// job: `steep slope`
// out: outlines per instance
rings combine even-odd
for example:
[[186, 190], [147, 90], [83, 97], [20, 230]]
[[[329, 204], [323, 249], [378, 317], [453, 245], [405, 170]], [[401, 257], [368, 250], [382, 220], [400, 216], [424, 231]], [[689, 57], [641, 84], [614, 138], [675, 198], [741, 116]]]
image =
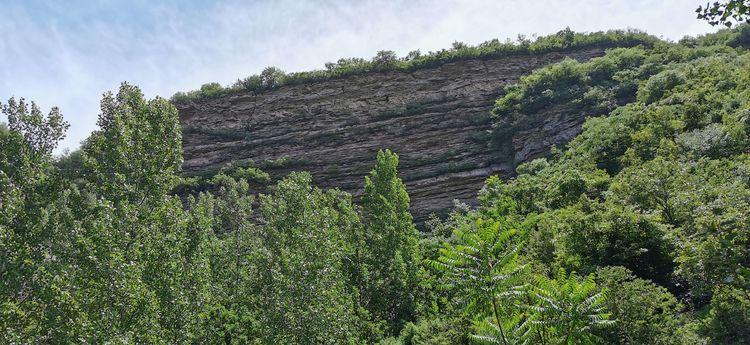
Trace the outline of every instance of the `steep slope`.
[[454, 198], [471, 204], [487, 176], [495, 174], [505, 177], [513, 175], [515, 165], [545, 154], [551, 145], [565, 143], [579, 133], [585, 114], [568, 114], [562, 109], [553, 109], [539, 118], [546, 119], [530, 130], [517, 133], [501, 147], [490, 147], [486, 141], [490, 127], [489, 113], [496, 99], [502, 95], [502, 88], [539, 67], [568, 58], [584, 60], [605, 54], [602, 47], [589, 48], [539, 54], [519, 54], [489, 59], [471, 59], [408, 72], [400, 71], [375, 72], [324, 81], [284, 86], [263, 92], [245, 91], [214, 99], [204, 99], [178, 104], [183, 130], [185, 171], [190, 174], [213, 171], [233, 161], [253, 161], [276, 178], [293, 170], [306, 170], [312, 174], [316, 184], [325, 187], [338, 187], [357, 196], [361, 193], [363, 177], [372, 166], [378, 149], [389, 148], [400, 155], [400, 172], [412, 197], [412, 212], [419, 221], [431, 213], [450, 207]]

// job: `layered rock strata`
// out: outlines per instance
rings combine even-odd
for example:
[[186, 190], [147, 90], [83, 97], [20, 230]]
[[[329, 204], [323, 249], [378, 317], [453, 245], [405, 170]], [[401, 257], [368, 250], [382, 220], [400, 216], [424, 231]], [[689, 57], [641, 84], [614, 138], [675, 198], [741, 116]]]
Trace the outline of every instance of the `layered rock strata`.
[[450, 207], [454, 199], [471, 204], [488, 176], [498, 174], [505, 178], [512, 176], [517, 164], [546, 154], [551, 145], [562, 145], [579, 133], [585, 115], [567, 112], [563, 109], [550, 109], [539, 115], [537, 124], [530, 130], [516, 133], [501, 145], [488, 145], [489, 113], [496, 99], [503, 94], [503, 87], [542, 66], [569, 58], [585, 60], [604, 54], [604, 48], [589, 48], [583, 50], [547, 53], [536, 55], [523, 54], [489, 59], [476, 59], [447, 63], [437, 67], [408, 72], [398, 71], [371, 73], [312, 83], [285, 86], [259, 93], [251, 91], [178, 105], [183, 129], [185, 171], [190, 174], [215, 170], [234, 161], [255, 162], [276, 178], [293, 171], [310, 171], [315, 184], [322, 187], [338, 187], [357, 196], [362, 192], [363, 178], [373, 167], [377, 150], [388, 148], [400, 155], [399, 171], [411, 196], [413, 214], [417, 220], [424, 220], [431, 212], [439, 212]]

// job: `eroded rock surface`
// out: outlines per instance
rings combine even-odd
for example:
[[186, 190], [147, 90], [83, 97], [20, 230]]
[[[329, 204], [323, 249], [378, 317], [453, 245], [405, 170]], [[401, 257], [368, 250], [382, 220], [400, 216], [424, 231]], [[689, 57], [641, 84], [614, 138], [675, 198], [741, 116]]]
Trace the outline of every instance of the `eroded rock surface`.
[[485, 179], [492, 174], [511, 177], [517, 164], [546, 154], [551, 146], [564, 144], [579, 133], [584, 116], [554, 109], [540, 116], [538, 127], [516, 134], [500, 147], [488, 145], [489, 112], [504, 87], [535, 69], [568, 57], [583, 61], [604, 54], [603, 48], [589, 48], [584, 50], [461, 61], [411, 72], [380, 72], [300, 85], [292, 85], [256, 94], [250, 91], [219, 98], [178, 105], [184, 132], [184, 169], [189, 173], [216, 169], [235, 160], [268, 161], [286, 157], [287, 163], [264, 169], [277, 178], [293, 170], [304, 170], [312, 173], [314, 183], [322, 187], [338, 187], [357, 196], [362, 192], [363, 178], [373, 166], [377, 150], [388, 148], [400, 155], [399, 171], [406, 184], [412, 200], [412, 210], [417, 220], [424, 220], [430, 213], [450, 208], [454, 199], [472, 204]]

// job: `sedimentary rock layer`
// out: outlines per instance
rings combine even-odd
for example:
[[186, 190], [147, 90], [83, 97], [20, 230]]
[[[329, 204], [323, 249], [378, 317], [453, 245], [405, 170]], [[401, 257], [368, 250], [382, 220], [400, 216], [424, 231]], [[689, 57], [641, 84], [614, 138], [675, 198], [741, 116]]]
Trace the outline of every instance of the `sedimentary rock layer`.
[[183, 129], [185, 172], [192, 173], [214, 170], [235, 160], [274, 161], [278, 164], [265, 164], [265, 170], [277, 178], [293, 170], [305, 170], [312, 174], [314, 183], [322, 187], [338, 187], [357, 196], [361, 194], [364, 177], [373, 166], [377, 150], [388, 148], [400, 155], [399, 171], [411, 196], [413, 213], [418, 220], [423, 220], [431, 213], [449, 208], [455, 199], [472, 204], [485, 179], [492, 174], [511, 177], [517, 164], [547, 153], [550, 146], [564, 144], [579, 132], [585, 116], [551, 108], [539, 116], [538, 126], [516, 134], [503, 145], [488, 146], [489, 112], [504, 86], [540, 67], [570, 57], [581, 61], [604, 54], [603, 48], [548, 53], [536, 55], [523, 54], [490, 59], [476, 59], [447, 63], [437, 67], [408, 72], [396, 71], [372, 73], [319, 82], [285, 86], [260, 93], [244, 92], [217, 99], [204, 100], [178, 105]]

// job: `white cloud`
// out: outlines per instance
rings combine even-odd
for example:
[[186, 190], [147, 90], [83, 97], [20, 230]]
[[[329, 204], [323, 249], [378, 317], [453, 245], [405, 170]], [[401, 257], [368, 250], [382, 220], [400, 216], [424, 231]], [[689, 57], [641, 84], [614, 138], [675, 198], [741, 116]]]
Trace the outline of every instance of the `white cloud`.
[[227, 1], [215, 2], [171, 2], [155, 5], [148, 1], [132, 2], [101, 1], [93, 5], [89, 2], [22, 2], [8, 5], [0, 15], [0, 101], [14, 96], [35, 100], [43, 107], [59, 106], [73, 127], [62, 146], [73, 148], [95, 128], [99, 98], [104, 91], [116, 89], [119, 83], [126, 80], [140, 86], [148, 96], [160, 95], [168, 98], [175, 92], [198, 88], [202, 83], [214, 81], [226, 84], [238, 78], [257, 73], [265, 66], [274, 65], [288, 71], [309, 70], [343, 57], [372, 57], [377, 50], [393, 50], [402, 55], [411, 50], [429, 51], [449, 47], [454, 40], [474, 44], [493, 38], [514, 38], [518, 35], [549, 34], [568, 26], [577, 31], [635, 28], [670, 39], [712, 31], [711, 27], [695, 18], [696, 1], [684, 0], [645, 1], [635, 0], [441, 1], [284, 1], [261, 2]]

